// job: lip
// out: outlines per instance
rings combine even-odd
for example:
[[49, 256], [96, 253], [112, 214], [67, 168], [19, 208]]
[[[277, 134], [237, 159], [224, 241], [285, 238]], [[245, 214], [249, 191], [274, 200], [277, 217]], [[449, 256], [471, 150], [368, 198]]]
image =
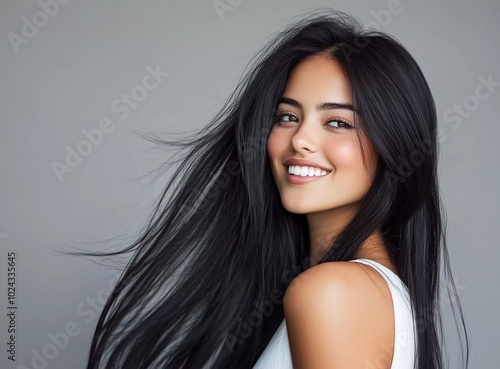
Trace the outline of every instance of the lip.
[[293, 184], [297, 184], [297, 185], [309, 183], [314, 181], [319, 180], [329, 175], [327, 174], [323, 176], [307, 176], [301, 177], [303, 176], [292, 175], [288, 173], [286, 173], [286, 178], [289, 183]]
[[[289, 183], [294, 184], [303, 184], [312, 182], [320, 179], [327, 176], [331, 171], [331, 170], [318, 164], [308, 160], [295, 158], [289, 158], [283, 162], [285, 168], [286, 178]], [[302, 176], [292, 175], [288, 173], [288, 167], [291, 165], [305, 166], [317, 168], [323, 170], [327, 172], [327, 174], [322, 176]]]
[[287, 167], [291, 165], [305, 166], [319, 168], [319, 169], [327, 171], [328, 173], [332, 171], [329, 169], [314, 162], [308, 160], [296, 158], [291, 158], [287, 159], [282, 163]]

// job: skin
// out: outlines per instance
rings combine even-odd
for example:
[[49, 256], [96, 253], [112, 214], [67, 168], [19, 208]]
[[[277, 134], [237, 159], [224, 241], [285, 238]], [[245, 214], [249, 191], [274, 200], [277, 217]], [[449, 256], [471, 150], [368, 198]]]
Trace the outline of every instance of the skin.
[[[277, 106], [277, 119], [268, 139], [267, 146], [274, 179], [284, 208], [293, 213], [306, 215], [310, 233], [310, 255], [322, 256], [327, 246], [350, 221], [359, 207], [362, 198], [372, 185], [377, 165], [377, 154], [365, 135], [362, 141], [368, 165], [364, 166], [359, 142], [354, 128], [346, 128], [346, 124], [354, 127], [354, 111], [345, 108], [317, 109], [318, 105], [327, 102], [351, 104], [351, 93], [349, 85], [339, 65], [324, 55], [319, 54], [310, 57], [298, 64], [291, 73], [281, 96], [287, 98]], [[289, 286], [284, 296], [284, 309], [290, 346], [295, 369], [375, 368], [379, 369], [390, 368], [394, 346], [394, 324], [393, 307], [389, 287], [381, 275], [370, 266], [349, 262], [333, 262], [316, 264], [316, 259], [312, 257], [310, 268], [295, 278]], [[306, 159], [331, 170], [327, 175], [307, 184], [292, 184], [287, 179], [288, 168], [282, 162], [290, 157]], [[380, 231], [375, 231], [361, 246], [355, 257], [374, 260], [398, 273], [390, 259]]]

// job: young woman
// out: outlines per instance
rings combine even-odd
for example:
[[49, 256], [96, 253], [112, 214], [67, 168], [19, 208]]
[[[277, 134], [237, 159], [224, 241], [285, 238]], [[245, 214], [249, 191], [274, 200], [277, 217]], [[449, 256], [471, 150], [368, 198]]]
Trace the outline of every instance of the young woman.
[[[261, 50], [242, 83], [202, 133], [185, 142], [160, 141], [167, 145], [179, 145], [187, 150], [161, 197], [143, 234], [131, 246], [111, 255], [135, 252], [106, 304], [96, 328], [87, 368], [213, 368], [378, 369], [443, 368], [443, 338], [439, 306], [441, 264], [456, 296], [449, 265], [437, 178], [437, 117], [432, 95], [418, 64], [397, 40], [381, 32], [365, 30], [349, 15], [332, 11], [306, 16], [283, 31]], [[460, 304], [455, 298], [458, 330], [465, 338], [464, 358], [467, 367], [469, 347]]]

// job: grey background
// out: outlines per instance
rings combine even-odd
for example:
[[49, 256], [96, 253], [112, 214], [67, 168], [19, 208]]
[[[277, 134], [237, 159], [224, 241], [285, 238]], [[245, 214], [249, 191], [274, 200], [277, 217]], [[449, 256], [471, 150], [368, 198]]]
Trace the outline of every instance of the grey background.
[[[397, 13], [388, 13], [394, 1], [308, 1], [220, 0], [230, 7], [219, 15], [212, 0], [176, 1], [71, 1], [59, 7], [42, 27], [16, 51], [9, 40], [9, 33], [22, 34], [23, 19], [44, 21], [39, 2], [4, 0], [0, 6], [0, 119], [1, 123], [0, 146], [0, 221], [1, 273], [0, 296], [1, 368], [34, 368], [32, 360], [36, 352], [49, 354], [46, 368], [83, 368], [103, 296], [114, 282], [113, 270], [82, 258], [58, 256], [55, 250], [83, 246], [96, 250], [104, 245], [92, 242], [117, 237], [111, 244], [123, 245], [145, 220], [164, 180], [149, 185], [149, 177], [137, 179], [169, 156], [153, 149], [132, 132], [159, 132], [197, 129], [209, 121], [235, 86], [249, 58], [273, 32], [279, 31], [289, 18], [315, 6], [328, 5], [352, 14], [365, 22], [397, 37], [412, 53], [425, 73], [434, 95], [442, 130], [440, 168], [441, 192], [448, 216], [448, 239], [452, 265], [472, 341], [471, 368], [497, 368], [500, 357], [500, 303], [497, 265], [500, 255], [497, 239], [500, 202], [496, 191], [499, 187], [498, 161], [500, 157], [499, 86], [481, 100], [474, 98], [481, 76], [500, 83], [498, 36], [500, 32], [500, 3], [496, 1], [400, 1]], [[17, 362], [6, 360], [6, 258], [8, 250], [17, 252]], [[96, 129], [103, 118], [108, 118], [116, 129], [103, 134], [103, 138], [71, 173], [64, 173], [60, 182], [52, 167], [53, 161], [64, 164], [68, 146], [74, 149], [86, 138], [81, 131]], [[170, 73], [126, 117], [111, 110], [112, 101], [140, 86], [147, 67]], [[451, 307], [444, 301], [443, 310], [451, 338], [448, 352], [453, 364], [456, 353], [456, 334], [451, 323]], [[56, 353], [47, 350], [52, 336], [67, 329], [73, 334]], [[454, 106], [466, 103], [469, 109], [463, 117], [452, 111]], [[382, 21], [380, 14], [392, 15]]]

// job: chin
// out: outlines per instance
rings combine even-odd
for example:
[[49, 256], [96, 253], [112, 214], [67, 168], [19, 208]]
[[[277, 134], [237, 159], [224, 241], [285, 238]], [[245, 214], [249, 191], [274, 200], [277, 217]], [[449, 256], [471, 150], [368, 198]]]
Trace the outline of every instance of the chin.
[[320, 207], [322, 206], [315, 206], [309, 203], [310, 204], [302, 204], [298, 203], [292, 199], [282, 199], [282, 204], [283, 206], [288, 212], [296, 214], [307, 214], [325, 210], [328, 210]]

